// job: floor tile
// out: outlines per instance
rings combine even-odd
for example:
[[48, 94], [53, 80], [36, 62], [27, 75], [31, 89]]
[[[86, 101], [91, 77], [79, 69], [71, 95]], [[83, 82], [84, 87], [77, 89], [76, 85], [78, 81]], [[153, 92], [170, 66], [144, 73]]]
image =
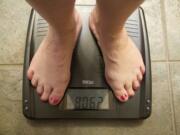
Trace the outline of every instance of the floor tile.
[[0, 82], [1, 96], [3, 96], [10, 100], [15, 101], [21, 101], [21, 97], [22, 95], [21, 91], [22, 87], [21, 89], [22, 83], [22, 66], [0, 66]]
[[151, 59], [154, 60], [166, 60], [166, 54], [165, 43], [163, 33], [163, 28], [161, 19], [162, 15], [161, 10], [161, 1], [159, 0], [147, 0], [143, 3], [142, 7], [144, 8], [146, 20], [147, 26], [149, 37], [150, 46], [151, 54]]
[[[32, 127], [28, 125], [25, 118], [23, 117], [22, 112], [22, 66], [0, 66], [0, 110], [0, 135], [16, 135], [24, 133], [25, 131], [24, 127], [26, 127], [27, 125], [26, 131], [27, 133], [27, 129], [32, 129], [30, 128]], [[28, 130], [29, 133], [31, 133], [31, 130], [30, 131]]]
[[28, 20], [29, 16], [30, 7], [28, 5], [25, 0], [1, 0], [0, 3], [0, 48], [0, 64], [18, 64], [23, 63], [24, 50], [26, 33], [27, 29]]
[[167, 32], [167, 37], [169, 53], [169, 59], [172, 60], [180, 60], [180, 0], [166, 0], [164, 1], [165, 5], [165, 9], [166, 17], [165, 15], [166, 20]]
[[176, 124], [177, 134], [178, 135], [180, 134], [180, 106], [179, 108], [180, 100], [180, 62], [175, 62], [170, 64], [171, 73], [172, 85], [173, 93], [174, 101], [175, 117]]

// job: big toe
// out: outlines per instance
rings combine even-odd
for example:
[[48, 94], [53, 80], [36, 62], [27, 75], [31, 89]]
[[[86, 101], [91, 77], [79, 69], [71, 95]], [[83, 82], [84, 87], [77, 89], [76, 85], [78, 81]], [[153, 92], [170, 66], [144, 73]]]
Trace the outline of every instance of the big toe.
[[122, 102], [126, 102], [128, 99], [129, 98], [128, 95], [127, 91], [123, 88], [122, 88], [118, 90], [113, 91], [115, 92], [114, 93], [118, 100]]
[[54, 105], [55, 105], [59, 104], [63, 97], [64, 93], [62, 90], [58, 89], [54, 89], [49, 97], [49, 104]]

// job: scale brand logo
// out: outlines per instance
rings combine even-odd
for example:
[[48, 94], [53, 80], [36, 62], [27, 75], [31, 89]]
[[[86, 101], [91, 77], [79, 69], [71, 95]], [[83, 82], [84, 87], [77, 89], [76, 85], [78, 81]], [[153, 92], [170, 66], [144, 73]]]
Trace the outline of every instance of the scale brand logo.
[[91, 85], [95, 84], [93, 80], [82, 80], [82, 84], [85, 85]]

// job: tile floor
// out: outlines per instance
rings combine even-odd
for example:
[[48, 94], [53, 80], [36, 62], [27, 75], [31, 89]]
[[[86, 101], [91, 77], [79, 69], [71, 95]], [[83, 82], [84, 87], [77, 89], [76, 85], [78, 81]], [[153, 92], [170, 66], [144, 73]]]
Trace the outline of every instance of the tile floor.
[[[52, 134], [75, 135], [85, 135], [83, 134], [92, 135], [100, 134], [111, 135], [180, 135], [180, 105], [179, 107], [180, 99], [180, 0], [147, 0], [142, 6], [145, 10], [147, 21], [150, 43], [152, 64], [153, 96], [153, 108], [151, 117], [149, 119], [142, 121], [126, 121], [118, 120], [120, 121], [109, 120], [107, 123], [106, 120], [66, 120], [44, 121], [31, 121], [26, 119], [22, 114], [21, 91], [22, 93], [22, 68], [26, 33], [30, 9], [30, 6], [23, 0], [1, 0], [0, 3], [0, 135], [47, 135]], [[96, 2], [93, 0], [78, 0], [77, 3], [91, 4]]]

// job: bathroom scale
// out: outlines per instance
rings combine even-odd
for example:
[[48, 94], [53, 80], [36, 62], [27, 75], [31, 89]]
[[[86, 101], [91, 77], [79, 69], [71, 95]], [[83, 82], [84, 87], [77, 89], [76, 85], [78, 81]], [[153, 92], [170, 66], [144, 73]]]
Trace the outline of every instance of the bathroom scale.
[[31, 84], [26, 75], [29, 66], [32, 58], [34, 54], [38, 48], [42, 40], [47, 33], [48, 27], [47, 23], [33, 8], [30, 17], [27, 35], [25, 53], [24, 61], [23, 84], [23, 112], [24, 116], [30, 119], [71, 118], [81, 118], [124, 119], [144, 119], [150, 116], [151, 112], [151, 102], [152, 104], [151, 94], [152, 90], [151, 85], [151, 71], [150, 54], [147, 30], [146, 25], [144, 13], [142, 8], [138, 8], [127, 20], [125, 26], [127, 30], [128, 34], [133, 40], [139, 49], [142, 54], [146, 69], [146, 73], [139, 89], [136, 93], [134, 97], [130, 98], [127, 102], [123, 103], [117, 100], [114, 95], [111, 89], [106, 82], [104, 75], [104, 63], [102, 55], [100, 50], [98, 47], [97, 42], [91, 31], [89, 27], [88, 21], [90, 13], [94, 6], [95, 5], [76, 5], [76, 9], [78, 10], [81, 15], [83, 22], [83, 26], [77, 42], [77, 44], [73, 54], [71, 66], [71, 79], [68, 86], [64, 96], [60, 104], [55, 106], [49, 105], [48, 102], [42, 102], [34, 87]]

